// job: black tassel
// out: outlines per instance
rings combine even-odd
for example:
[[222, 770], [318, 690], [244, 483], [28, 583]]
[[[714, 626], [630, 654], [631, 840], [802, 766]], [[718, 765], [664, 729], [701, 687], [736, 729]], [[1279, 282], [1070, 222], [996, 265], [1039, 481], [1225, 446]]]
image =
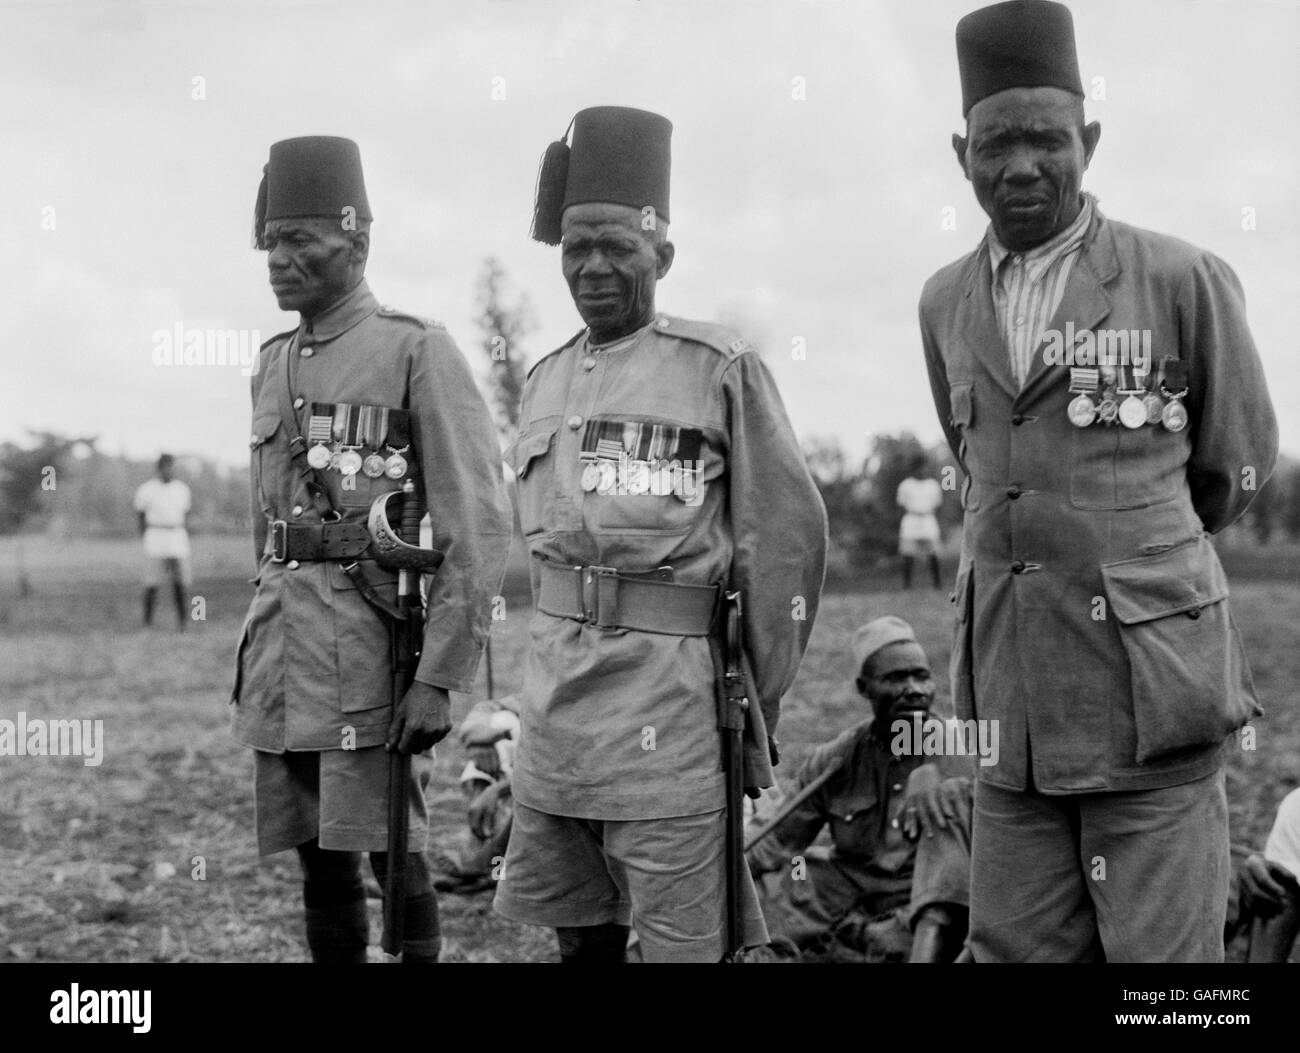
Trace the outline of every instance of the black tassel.
[[535, 196], [535, 207], [531, 233], [533, 239], [548, 245], [558, 245], [561, 241], [561, 217], [569, 167], [570, 149], [566, 142], [562, 139], [548, 145], [539, 166]]
[[264, 237], [265, 220], [267, 209], [268, 181], [268, 166], [264, 166], [263, 173], [256, 199], [253, 226], [253, 247], [258, 250], [265, 250], [267, 246]]

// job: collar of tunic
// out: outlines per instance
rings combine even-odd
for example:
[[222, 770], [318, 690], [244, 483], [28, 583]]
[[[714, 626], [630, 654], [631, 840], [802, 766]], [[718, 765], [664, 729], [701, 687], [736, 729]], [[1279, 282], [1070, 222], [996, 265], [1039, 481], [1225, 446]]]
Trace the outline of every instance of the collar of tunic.
[[306, 340], [316, 344], [331, 340], [349, 331], [378, 309], [378, 302], [370, 291], [364, 277], [355, 288], [314, 319], [301, 318], [297, 332], [299, 344]]

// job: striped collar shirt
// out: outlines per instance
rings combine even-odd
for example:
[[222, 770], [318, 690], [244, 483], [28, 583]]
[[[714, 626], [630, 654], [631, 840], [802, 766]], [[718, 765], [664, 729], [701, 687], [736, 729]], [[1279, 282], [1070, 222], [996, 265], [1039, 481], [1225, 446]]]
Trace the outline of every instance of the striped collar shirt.
[[999, 242], [991, 226], [987, 234], [992, 276], [992, 295], [1000, 330], [1016, 382], [1022, 387], [1031, 370], [1033, 354], [1061, 301], [1071, 271], [1093, 217], [1092, 196], [1084, 194], [1084, 206], [1070, 226], [1050, 240], [1025, 253], [1013, 253]]

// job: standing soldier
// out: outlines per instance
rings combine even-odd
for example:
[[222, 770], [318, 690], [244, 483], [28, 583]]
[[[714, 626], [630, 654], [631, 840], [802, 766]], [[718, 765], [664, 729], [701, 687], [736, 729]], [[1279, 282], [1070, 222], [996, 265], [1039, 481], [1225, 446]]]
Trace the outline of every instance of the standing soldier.
[[957, 716], [999, 722], [1000, 762], [981, 769], [975, 796], [970, 942], [976, 960], [1221, 961], [1229, 850], [1223, 763], [1238, 728], [1261, 711], [1227, 600], [1227, 580], [1208, 536], [1238, 519], [1275, 465], [1277, 429], [1259, 358], [1246, 323], [1242, 287], [1227, 264], [1193, 245], [1108, 219], [1079, 187], [1101, 129], [1085, 120], [1071, 14], [1057, 2], [1014, 0], [968, 14], [956, 28], [967, 135], [952, 137], [958, 159], [991, 223], [977, 250], [931, 277], [919, 304], [924, 350], [938, 415], [967, 478], [952, 671]]
[[[299, 326], [266, 342], [252, 385], [251, 483], [259, 577], [239, 647], [232, 716], [234, 738], [254, 749], [257, 832], [262, 855], [296, 848], [303, 868], [307, 939], [314, 962], [365, 962], [369, 928], [358, 853], [367, 852], [381, 887], [386, 875], [388, 750], [412, 754], [403, 962], [436, 962], [440, 945], [437, 905], [422, 851], [428, 826], [423, 793], [433, 763], [429, 749], [451, 730], [449, 691], [470, 691], [486, 635], [492, 597], [500, 586], [511, 526], [494, 429], [464, 358], [441, 325], [378, 305], [364, 278], [371, 220], [356, 143], [342, 138], [306, 137], [274, 143], [258, 197], [254, 237], [268, 255], [270, 282], [280, 308], [300, 312]], [[410, 479], [430, 514], [434, 543], [445, 555], [430, 583], [422, 651], [412, 687], [399, 701], [391, 697], [389, 639], [381, 608], [394, 606], [396, 576], [373, 563], [365, 519], [375, 497], [401, 488]]]
[[143, 608], [143, 623], [147, 627], [152, 624], [159, 584], [165, 577], [171, 584], [179, 630], [184, 631], [187, 618], [187, 590], [191, 582], [190, 548], [187, 525], [191, 504], [191, 491], [187, 484], [174, 477], [174, 456], [164, 452], [157, 461], [157, 478], [146, 481], [135, 492], [134, 503], [147, 561]]
[[[768, 370], [747, 342], [719, 327], [655, 313], [655, 288], [674, 260], [674, 246], [667, 240], [670, 122], [634, 108], [598, 107], [576, 115], [571, 149], [562, 142], [549, 147], [540, 177], [534, 237], [562, 247], [562, 271], [586, 328], [531, 370], [523, 396], [519, 437], [508, 456], [518, 480], [518, 509], [530, 554], [536, 610], [521, 705], [521, 738], [513, 774], [514, 826], [495, 906], [509, 919], [557, 928], [562, 961], [623, 960], [629, 924], [634, 921], [645, 961], [718, 961], [724, 954], [724, 776], [714, 692], [715, 645], [710, 638], [723, 589], [741, 591], [751, 699], [743, 783], [751, 796], [772, 783], [769, 737], [811, 631], [823, 576], [827, 528], [823, 508]], [[734, 909], [743, 910], [744, 946], [767, 942], [748, 872], [742, 866]]]

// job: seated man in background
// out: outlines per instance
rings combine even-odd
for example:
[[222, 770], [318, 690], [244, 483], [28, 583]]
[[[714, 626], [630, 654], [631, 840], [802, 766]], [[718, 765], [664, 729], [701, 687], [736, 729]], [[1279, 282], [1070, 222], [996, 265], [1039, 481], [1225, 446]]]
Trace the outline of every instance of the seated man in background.
[[437, 891], [460, 894], [471, 894], [492, 889], [505, 854], [513, 819], [511, 776], [520, 723], [517, 695], [476, 702], [460, 725], [459, 739], [467, 754], [467, 762], [459, 779], [468, 805], [468, 828], [459, 848], [447, 861], [446, 871], [434, 880]]
[[1225, 943], [1249, 927], [1249, 938], [1246, 960], [1250, 962], [1287, 962], [1300, 926], [1300, 788], [1291, 791], [1280, 804], [1263, 853], [1251, 853], [1234, 872], [1228, 908]]
[[[928, 661], [908, 622], [888, 615], [862, 626], [852, 639], [856, 690], [870, 705], [872, 714], [862, 723], [815, 749], [802, 764], [787, 795], [789, 813], [774, 824], [749, 833], [747, 855], [775, 946], [864, 955], [868, 961], [952, 961], [965, 939], [968, 900], [972, 770], [969, 757], [944, 758], [943, 764], [929, 763], [900, 731], [928, 722], [935, 689]], [[834, 845], [828, 850], [809, 846], [827, 825]]]

